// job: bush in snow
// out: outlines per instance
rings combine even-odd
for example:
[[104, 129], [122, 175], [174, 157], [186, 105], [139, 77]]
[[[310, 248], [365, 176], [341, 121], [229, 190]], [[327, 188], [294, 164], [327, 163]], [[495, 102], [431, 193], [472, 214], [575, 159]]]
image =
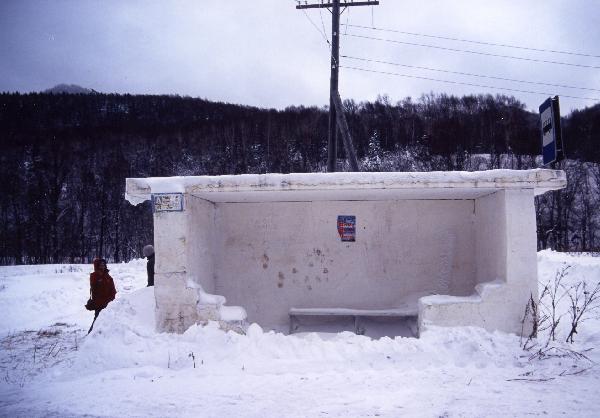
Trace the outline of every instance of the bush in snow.
[[570, 300], [569, 313], [571, 321], [570, 325], [571, 329], [565, 341], [573, 343], [573, 337], [578, 331], [578, 326], [583, 322], [589, 318], [589, 314], [600, 307], [600, 282], [596, 283], [591, 291], [585, 282], [580, 282], [567, 290], [567, 294]]
[[[569, 319], [567, 342], [574, 343], [574, 335], [578, 333], [580, 325], [588, 319], [593, 312], [600, 308], [600, 282], [591, 285], [585, 281], [580, 281], [570, 284], [565, 283], [566, 279], [572, 266], [566, 263], [557, 270], [553, 280], [546, 283], [540, 295], [539, 302], [536, 304], [532, 296], [527, 303], [523, 320], [523, 325], [528, 321], [532, 321], [534, 325], [531, 333], [522, 345], [525, 350], [533, 347], [532, 343], [537, 336], [538, 332], [543, 333], [547, 332], [547, 338], [543, 347], [547, 348], [551, 342], [555, 342], [562, 318], [568, 315]], [[563, 300], [568, 301], [568, 306], [564, 304]]]

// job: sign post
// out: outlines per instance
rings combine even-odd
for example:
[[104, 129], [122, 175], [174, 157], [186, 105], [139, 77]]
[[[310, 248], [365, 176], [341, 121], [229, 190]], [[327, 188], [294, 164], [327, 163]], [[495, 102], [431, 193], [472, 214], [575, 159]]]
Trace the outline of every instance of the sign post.
[[564, 151], [560, 119], [559, 96], [552, 98], [548, 98], [539, 108], [541, 123], [542, 146], [543, 166], [551, 165], [553, 167], [554, 163], [558, 162], [564, 159]]

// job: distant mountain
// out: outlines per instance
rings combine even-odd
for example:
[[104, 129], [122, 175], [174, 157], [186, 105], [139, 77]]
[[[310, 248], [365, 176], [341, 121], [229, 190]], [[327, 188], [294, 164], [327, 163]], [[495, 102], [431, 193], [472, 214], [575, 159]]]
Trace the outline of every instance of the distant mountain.
[[59, 84], [42, 92], [44, 93], [55, 94], [65, 93], [70, 94], [90, 94], [97, 93], [95, 90], [82, 87], [78, 85], [72, 84]]

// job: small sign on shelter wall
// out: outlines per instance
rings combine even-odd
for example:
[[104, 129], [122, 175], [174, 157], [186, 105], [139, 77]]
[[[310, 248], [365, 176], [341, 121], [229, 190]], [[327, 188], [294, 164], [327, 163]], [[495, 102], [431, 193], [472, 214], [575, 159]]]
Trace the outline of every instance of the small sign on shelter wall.
[[337, 225], [338, 233], [342, 242], [355, 242], [356, 234], [356, 217], [352, 215], [339, 215], [337, 221]]
[[183, 193], [159, 193], [157, 194], [152, 194], [152, 200], [153, 212], [160, 212], [183, 211]]

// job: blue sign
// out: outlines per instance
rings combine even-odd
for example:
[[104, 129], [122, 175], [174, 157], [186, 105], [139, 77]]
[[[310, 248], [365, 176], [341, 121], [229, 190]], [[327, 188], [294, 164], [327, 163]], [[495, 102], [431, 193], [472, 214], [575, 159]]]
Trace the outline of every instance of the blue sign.
[[554, 98], [548, 98], [539, 108], [541, 123], [542, 146], [543, 164], [545, 166], [553, 163], [562, 159], [564, 155], [563, 151], [560, 122], [560, 112], [558, 95]]

